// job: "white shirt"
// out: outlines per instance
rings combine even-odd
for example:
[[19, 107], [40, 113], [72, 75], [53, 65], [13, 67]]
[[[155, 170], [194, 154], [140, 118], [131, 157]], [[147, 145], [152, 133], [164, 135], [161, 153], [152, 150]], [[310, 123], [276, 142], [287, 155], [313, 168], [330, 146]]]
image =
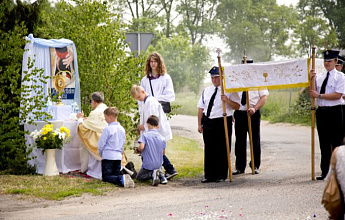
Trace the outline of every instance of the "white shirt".
[[[258, 102], [262, 96], [268, 96], [269, 94], [268, 90], [261, 90], [257, 91], [249, 91], [249, 108], [254, 108], [254, 107]], [[246, 104], [244, 105], [240, 104], [240, 106], [239, 110], [247, 110], [247, 106]], [[241, 98], [242, 96], [242, 92], [240, 96]]]
[[146, 122], [149, 117], [149, 116], [154, 115], [158, 117], [159, 119], [159, 127], [157, 131], [168, 141], [168, 140], [172, 139], [172, 134], [171, 130], [170, 125], [164, 112], [160, 103], [155, 98], [150, 95], [148, 95], [144, 102], [142, 102], [141, 108], [139, 114], [140, 112], [140, 125], [144, 125], [146, 133], [148, 130], [147, 124]]
[[124, 128], [123, 128], [119, 122], [111, 122], [103, 131], [99, 139], [98, 144], [98, 151], [102, 159], [113, 160], [122, 160], [122, 153], [124, 148], [125, 140], [126, 137]]
[[[198, 102], [197, 107], [203, 109], [203, 112], [206, 116], [208, 107], [211, 98], [214, 92], [216, 87], [213, 85], [204, 89], [200, 98]], [[213, 108], [212, 106], [211, 112], [209, 118], [211, 119], [223, 117], [223, 110], [221, 96], [221, 88], [219, 85], [217, 88], [217, 93], [215, 98]], [[240, 104], [240, 98], [239, 93], [226, 93], [225, 95], [231, 100]], [[232, 114], [232, 110], [229, 104], [225, 103], [227, 116], [231, 116]]]
[[[339, 72], [334, 68], [334, 69], [329, 72], [330, 73], [328, 79], [325, 91], [325, 94], [334, 93], [334, 92], [344, 94], [345, 92], [345, 77], [343, 73]], [[318, 106], [331, 106], [342, 105], [344, 102], [343, 98], [338, 98], [340, 99], [334, 100], [317, 99], [317, 102]], [[323, 82], [327, 75], [327, 72], [315, 76], [315, 85], [316, 91], [320, 93], [321, 87]]]
[[175, 96], [172, 79], [171, 78], [169, 74], [165, 73], [165, 74], [160, 76], [159, 78], [151, 80], [152, 88], [154, 94], [152, 95], [152, 93], [150, 85], [150, 81], [148, 77], [147, 76], [143, 77], [140, 83], [140, 86], [144, 88], [145, 92], [155, 97], [158, 101], [171, 102], [175, 101]]

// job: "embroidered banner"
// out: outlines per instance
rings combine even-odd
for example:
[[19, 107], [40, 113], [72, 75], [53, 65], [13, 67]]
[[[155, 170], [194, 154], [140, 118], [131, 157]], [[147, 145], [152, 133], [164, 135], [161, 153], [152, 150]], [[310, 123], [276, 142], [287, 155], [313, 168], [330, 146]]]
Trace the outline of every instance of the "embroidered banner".
[[[268, 89], [281, 89], [301, 87], [309, 87], [309, 69], [310, 71], [309, 63], [310, 59], [305, 58], [291, 61], [259, 63], [244, 64], [224, 66], [224, 70], [225, 92], [233, 92]], [[323, 63], [323, 59], [316, 59], [316, 72], [320, 73], [324, 71]]]

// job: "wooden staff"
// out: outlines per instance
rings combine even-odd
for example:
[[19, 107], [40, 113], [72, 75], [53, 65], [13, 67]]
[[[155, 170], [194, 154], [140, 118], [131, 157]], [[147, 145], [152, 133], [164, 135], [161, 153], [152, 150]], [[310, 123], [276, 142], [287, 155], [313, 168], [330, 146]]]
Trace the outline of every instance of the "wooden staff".
[[[254, 164], [253, 145], [252, 134], [251, 120], [251, 116], [247, 114], [248, 128], [248, 132], [250, 144], [251, 163], [252, 175], [256, 174], [255, 173]], [[246, 101], [247, 111], [250, 107], [249, 102], [249, 91], [247, 91], [246, 94]], [[247, 62], [247, 58], [245, 54], [244, 53], [243, 61], [244, 59], [244, 64], [248, 63]]]
[[[227, 155], [228, 163], [229, 181], [232, 182], [231, 162], [230, 153], [229, 139], [228, 135], [227, 116], [225, 104], [225, 101], [222, 101], [223, 112], [224, 124], [225, 135], [226, 143]], [[220, 75], [221, 95], [224, 95], [223, 76], [223, 70], [221, 64], [221, 59], [220, 55], [221, 51], [219, 47], [216, 51], [218, 54], [217, 59], [218, 57], [219, 73]]]
[[[315, 180], [315, 98], [311, 98], [311, 174], [312, 180]], [[312, 48], [312, 71], [315, 71], [315, 51], [316, 47], [314, 45]], [[312, 90], [315, 90], [315, 78], [314, 75], [311, 79], [311, 85], [310, 85]]]

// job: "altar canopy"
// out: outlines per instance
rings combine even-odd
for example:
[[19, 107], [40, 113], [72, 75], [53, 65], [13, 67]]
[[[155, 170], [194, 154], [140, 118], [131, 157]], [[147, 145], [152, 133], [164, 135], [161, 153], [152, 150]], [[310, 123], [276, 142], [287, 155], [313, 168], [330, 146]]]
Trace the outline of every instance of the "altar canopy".
[[[30, 80], [29, 82], [25, 82], [27, 86], [38, 85], [44, 87], [44, 95], [53, 97], [57, 92], [55, 88], [55, 77], [59, 75], [63, 77], [66, 83], [63, 94], [61, 97], [61, 101], [66, 105], [73, 105], [76, 103], [80, 108], [80, 86], [78, 70], [77, 54], [75, 45], [72, 40], [64, 39], [50, 39], [50, 40], [38, 38], [34, 38], [32, 34], [25, 38], [28, 41], [25, 47], [25, 51], [23, 55], [22, 70], [22, 78], [24, 78], [27, 72], [32, 71], [28, 69], [29, 56], [31, 61], [34, 61], [34, 68], [43, 69], [45, 76], [50, 76], [51, 78], [46, 84], [39, 81]], [[32, 97], [36, 95], [36, 91], [32, 90], [28, 98]]]
[[[234, 65], [224, 66], [224, 70], [225, 92], [235, 92], [268, 89], [281, 89], [301, 87], [309, 87], [309, 71], [311, 68], [309, 64], [311, 60], [306, 58], [295, 60], [274, 62], [256, 63]], [[320, 73], [324, 71], [323, 63], [323, 59], [316, 59], [316, 72]]]

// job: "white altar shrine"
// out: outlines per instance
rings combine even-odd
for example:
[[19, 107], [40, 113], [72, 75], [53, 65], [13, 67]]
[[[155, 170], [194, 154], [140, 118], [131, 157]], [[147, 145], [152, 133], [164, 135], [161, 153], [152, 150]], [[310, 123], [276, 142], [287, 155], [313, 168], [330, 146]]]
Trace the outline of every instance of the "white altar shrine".
[[[77, 134], [77, 129], [78, 123], [76, 119], [76, 113], [79, 112], [80, 104], [80, 86], [78, 70], [77, 55], [76, 48], [72, 40], [64, 39], [45, 39], [35, 38], [31, 34], [26, 38], [27, 42], [23, 56], [22, 73], [22, 78], [32, 70], [28, 68], [29, 60], [34, 61], [34, 68], [43, 70], [45, 76], [50, 76], [46, 84], [38, 80], [32, 80], [24, 84], [29, 86], [36, 85], [43, 87], [45, 96], [50, 98], [45, 109], [39, 111], [46, 111], [53, 117], [48, 121], [56, 128], [63, 126], [67, 127], [70, 131], [69, 142], [63, 146], [61, 150], [57, 149], [55, 155], [56, 163], [60, 173], [65, 173], [76, 170], [80, 170], [80, 155], [79, 151], [81, 143]], [[34, 147], [33, 151], [29, 156], [33, 158], [28, 163], [37, 167], [37, 173], [42, 174], [45, 168], [45, 156], [40, 149]], [[30, 133], [36, 130], [40, 130], [46, 123], [42, 117], [42, 121], [35, 121], [36, 125], [24, 124], [24, 129]], [[59, 105], [51, 101], [58, 94], [60, 88], [61, 97]], [[27, 134], [26, 139], [27, 146], [34, 144], [34, 139]], [[33, 97], [37, 94], [34, 90], [27, 96]], [[62, 81], [64, 86], [59, 88], [58, 79]], [[29, 118], [33, 119], [33, 115], [29, 114]], [[38, 111], [36, 108], [34, 111]]]

